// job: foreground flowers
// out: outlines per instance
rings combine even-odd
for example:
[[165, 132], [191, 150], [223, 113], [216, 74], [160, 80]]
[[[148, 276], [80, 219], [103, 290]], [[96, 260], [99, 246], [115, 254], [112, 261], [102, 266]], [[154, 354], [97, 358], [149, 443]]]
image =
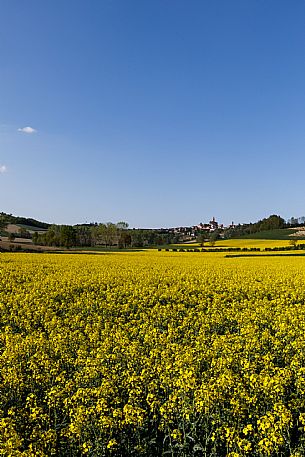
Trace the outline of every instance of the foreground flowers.
[[301, 456], [305, 454], [305, 286], [305, 261], [303, 257], [225, 259], [219, 254], [156, 253], [148, 252], [101, 255], [59, 255], [3, 254], [0, 258], [0, 418], [0, 455], [11, 456], [143, 455], [202, 456]]

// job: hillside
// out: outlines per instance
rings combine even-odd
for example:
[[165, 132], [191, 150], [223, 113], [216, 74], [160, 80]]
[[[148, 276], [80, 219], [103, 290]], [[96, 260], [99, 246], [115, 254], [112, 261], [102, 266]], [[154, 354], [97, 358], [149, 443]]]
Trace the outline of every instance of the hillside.
[[239, 237], [241, 239], [255, 239], [278, 240], [289, 240], [293, 239], [304, 240], [305, 238], [305, 233], [304, 226], [300, 228], [295, 228], [291, 229], [289, 228], [269, 230], [262, 231]]
[[27, 230], [37, 231], [38, 230], [46, 230], [51, 224], [44, 222], [31, 218], [15, 216], [14, 215], [1, 212], [0, 215], [0, 219], [5, 222], [6, 226], [8, 224], [16, 225], [23, 228]]

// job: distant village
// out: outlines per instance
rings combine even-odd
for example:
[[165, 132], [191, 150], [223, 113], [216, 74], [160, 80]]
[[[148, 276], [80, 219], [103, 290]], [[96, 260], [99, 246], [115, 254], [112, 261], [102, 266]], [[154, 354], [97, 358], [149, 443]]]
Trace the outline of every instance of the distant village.
[[196, 225], [190, 226], [189, 227], [183, 226], [163, 229], [160, 229], [160, 232], [179, 236], [180, 240], [185, 242], [188, 241], [194, 241], [198, 235], [204, 233], [208, 236], [213, 232], [217, 231], [220, 238], [222, 238], [224, 234], [224, 230], [230, 228], [236, 227], [233, 221], [229, 226], [225, 226], [216, 221], [214, 216], [209, 223], [200, 223]]

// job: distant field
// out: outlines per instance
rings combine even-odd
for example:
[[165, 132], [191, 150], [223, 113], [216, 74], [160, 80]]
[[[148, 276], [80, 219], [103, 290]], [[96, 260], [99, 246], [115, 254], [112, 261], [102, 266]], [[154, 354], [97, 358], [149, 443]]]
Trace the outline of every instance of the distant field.
[[19, 229], [19, 226], [15, 224], [9, 224], [5, 227], [5, 231], [9, 233], [18, 233]]
[[[236, 247], [245, 248], [262, 248], [260, 249], [278, 247], [289, 246], [289, 242], [291, 238], [287, 240], [279, 239], [245, 239], [237, 238], [239, 239], [219, 240], [215, 244], [213, 248], [208, 242], [204, 243], [203, 249], [224, 248], [238, 248]], [[160, 246], [161, 249], [174, 249], [172, 248], [190, 250], [196, 248], [201, 248], [200, 243], [185, 244], [182, 243], [178, 244]]]
[[37, 227], [29, 225], [22, 224], [18, 224], [17, 223], [18, 227], [20, 227], [30, 232], [38, 232], [43, 233], [47, 231], [47, 229], [44, 229], [40, 227]]
[[20, 224], [8, 224], [5, 230], [6, 232], [11, 233], [17, 233], [21, 230], [19, 229], [24, 229], [30, 232], [36, 232], [43, 233], [47, 230], [37, 227], [28, 225]]
[[243, 247], [252, 248], [259, 248], [263, 249], [267, 247], [268, 248], [278, 247], [289, 246], [289, 240], [277, 239], [254, 239], [236, 239], [224, 240], [220, 240], [216, 242], [215, 247], [222, 248], [238, 247], [243, 248]]

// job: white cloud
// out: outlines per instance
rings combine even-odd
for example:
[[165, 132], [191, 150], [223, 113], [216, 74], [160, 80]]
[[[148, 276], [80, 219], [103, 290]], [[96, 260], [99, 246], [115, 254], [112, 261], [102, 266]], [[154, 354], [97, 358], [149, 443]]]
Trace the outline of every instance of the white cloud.
[[29, 126], [25, 126], [27, 127], [19, 128], [18, 127], [18, 131], [21, 132], [29, 134], [36, 133], [37, 131], [37, 130]]
[[0, 173], [5, 173], [7, 171], [7, 167], [4, 165], [0, 165]]

